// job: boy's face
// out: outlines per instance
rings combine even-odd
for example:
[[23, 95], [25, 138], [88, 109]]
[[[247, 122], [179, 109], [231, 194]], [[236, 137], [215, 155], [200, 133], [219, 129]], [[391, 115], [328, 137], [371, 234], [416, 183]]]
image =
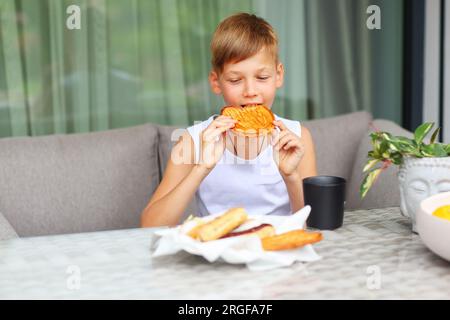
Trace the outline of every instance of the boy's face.
[[222, 73], [218, 74], [214, 71], [211, 71], [209, 79], [212, 90], [215, 94], [222, 94], [226, 105], [240, 105], [242, 106], [254, 104], [261, 104], [271, 108], [275, 98], [276, 89], [281, 87], [283, 83], [284, 69], [281, 63], [277, 65], [271, 55], [262, 49], [260, 52], [249, 58], [237, 63], [225, 63]]

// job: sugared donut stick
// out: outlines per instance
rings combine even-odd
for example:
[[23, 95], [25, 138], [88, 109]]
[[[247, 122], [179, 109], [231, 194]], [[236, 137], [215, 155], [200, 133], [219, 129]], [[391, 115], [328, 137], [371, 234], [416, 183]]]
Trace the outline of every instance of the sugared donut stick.
[[322, 240], [322, 234], [319, 232], [306, 232], [305, 230], [299, 229], [277, 235], [271, 237], [267, 237], [261, 240], [264, 250], [270, 251], [274, 251], [292, 249], [306, 245], [318, 242]]

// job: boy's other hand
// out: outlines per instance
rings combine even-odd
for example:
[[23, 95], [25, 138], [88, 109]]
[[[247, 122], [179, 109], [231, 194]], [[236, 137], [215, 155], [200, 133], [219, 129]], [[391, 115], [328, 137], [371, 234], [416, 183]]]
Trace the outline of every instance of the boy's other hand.
[[234, 127], [234, 126], [237, 121], [228, 116], [221, 115], [211, 122], [209, 126], [201, 132], [201, 136], [200, 159], [199, 165], [209, 170], [213, 169], [217, 163], [221, 158], [224, 152], [226, 145], [226, 131]]
[[273, 130], [272, 136], [273, 154], [274, 160], [277, 165], [280, 172], [283, 177], [288, 177], [297, 173], [297, 169], [304, 154], [304, 147], [299, 138], [296, 134], [289, 130], [281, 120], [274, 120], [273, 124], [281, 130], [278, 134], [277, 130]]

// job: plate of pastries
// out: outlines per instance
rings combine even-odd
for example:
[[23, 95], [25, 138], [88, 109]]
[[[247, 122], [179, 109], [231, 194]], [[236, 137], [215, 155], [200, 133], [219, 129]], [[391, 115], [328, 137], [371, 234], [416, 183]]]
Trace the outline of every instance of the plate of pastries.
[[296, 262], [309, 262], [321, 259], [314, 249], [312, 245], [322, 241], [322, 233], [305, 230], [305, 222], [311, 210], [311, 206], [306, 206], [297, 212], [284, 216], [263, 215], [249, 214], [244, 207], [232, 207], [221, 213], [203, 217], [191, 216], [180, 225], [155, 231], [155, 241], [151, 241], [154, 248], [153, 257], [172, 255], [180, 251], [184, 251], [194, 255], [201, 256], [211, 263], [219, 260], [233, 264], [246, 264], [250, 270], [267, 270], [273, 268], [289, 266]]
[[256, 236], [260, 239], [262, 248], [266, 251], [276, 251], [293, 249], [316, 243], [322, 240], [322, 232], [309, 232], [302, 228], [295, 229], [285, 232], [278, 233], [272, 224], [264, 222], [259, 222], [255, 219], [251, 219], [244, 208], [232, 208], [222, 214], [209, 221], [204, 219], [197, 219], [196, 224], [191, 227], [186, 233], [191, 238], [201, 242], [208, 242], [237, 237], [241, 237]]

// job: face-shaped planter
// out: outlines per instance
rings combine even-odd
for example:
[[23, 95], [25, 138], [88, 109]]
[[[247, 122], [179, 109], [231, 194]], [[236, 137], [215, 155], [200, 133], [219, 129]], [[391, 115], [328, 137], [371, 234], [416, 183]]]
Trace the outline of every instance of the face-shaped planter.
[[435, 194], [443, 192], [450, 191], [450, 156], [443, 158], [405, 158], [404, 162], [401, 166], [398, 174], [400, 190], [401, 202], [400, 206], [402, 214], [411, 218], [413, 231], [417, 233], [416, 228], [416, 213], [420, 205], [421, 201]]

